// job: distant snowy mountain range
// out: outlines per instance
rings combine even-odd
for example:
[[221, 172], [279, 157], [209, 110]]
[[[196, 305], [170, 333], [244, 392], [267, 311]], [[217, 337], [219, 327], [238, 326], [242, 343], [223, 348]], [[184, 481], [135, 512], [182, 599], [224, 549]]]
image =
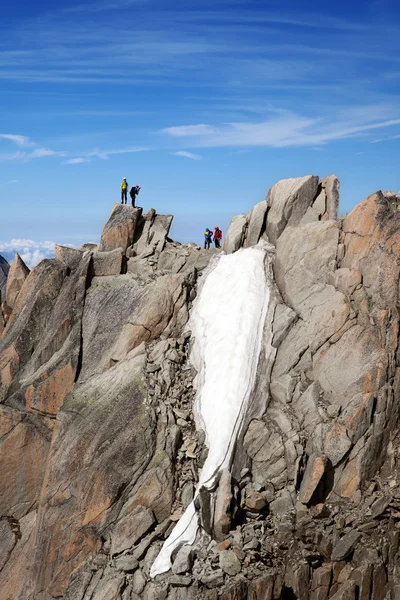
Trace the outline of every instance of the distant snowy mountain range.
[[54, 241], [48, 241], [38, 242], [28, 239], [13, 239], [9, 242], [0, 242], [0, 255], [4, 257], [10, 265], [13, 261], [16, 253], [18, 253], [29, 268], [33, 268], [38, 262], [44, 258], [54, 258]]

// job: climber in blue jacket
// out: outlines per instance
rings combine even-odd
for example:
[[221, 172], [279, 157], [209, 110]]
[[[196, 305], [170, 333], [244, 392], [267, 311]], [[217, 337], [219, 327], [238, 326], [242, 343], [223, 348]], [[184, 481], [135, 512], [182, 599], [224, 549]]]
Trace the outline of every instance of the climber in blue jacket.
[[209, 249], [211, 244], [213, 234], [211, 230], [208, 228], [206, 228], [204, 236], [205, 236], [204, 245], [204, 249]]

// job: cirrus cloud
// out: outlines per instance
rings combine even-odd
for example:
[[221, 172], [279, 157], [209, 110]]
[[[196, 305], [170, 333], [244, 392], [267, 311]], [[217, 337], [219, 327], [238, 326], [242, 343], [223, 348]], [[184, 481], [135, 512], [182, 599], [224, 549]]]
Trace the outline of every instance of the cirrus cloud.
[[81, 157], [75, 157], [77, 158], [72, 158], [68, 160], [65, 161], [65, 164], [80, 164], [89, 162], [91, 161], [87, 158]]
[[19, 146], [29, 146], [33, 145], [33, 144], [29, 138], [29, 137], [21, 135], [15, 134], [0, 134], [0, 139], [8, 140], [13, 142]]
[[200, 155], [185, 151], [179, 151], [171, 153], [173, 155], [187, 158], [198, 161], [198, 160], [202, 160], [202, 158]]
[[15, 151], [10, 152], [0, 153], [0, 161], [27, 161], [34, 159], [55, 156], [63, 156], [66, 154], [60, 151], [56, 151], [50, 148], [42, 147], [27, 136], [16, 134], [0, 134], [0, 140], [4, 140], [21, 148]]
[[239, 122], [225, 123], [215, 126], [205, 124], [174, 126], [163, 129], [161, 132], [171, 137], [185, 140], [185, 145], [195, 148], [216, 147], [253, 147], [257, 146], [272, 147], [299, 147], [324, 145], [333, 141], [360, 137], [376, 130], [396, 128], [400, 125], [400, 110], [394, 111], [391, 107], [373, 106], [360, 107], [338, 111], [337, 116], [317, 115], [313, 117], [307, 117], [287, 111], [260, 122]]

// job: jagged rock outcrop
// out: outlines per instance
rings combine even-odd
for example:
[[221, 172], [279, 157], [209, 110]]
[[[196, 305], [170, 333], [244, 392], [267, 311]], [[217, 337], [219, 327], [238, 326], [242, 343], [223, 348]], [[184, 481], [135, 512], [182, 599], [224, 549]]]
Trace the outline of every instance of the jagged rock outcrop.
[[1, 296], [0, 300], [3, 301], [5, 300], [6, 290], [6, 283], [8, 274], [10, 267], [10, 266], [7, 260], [0, 255], [0, 290]]
[[190, 310], [206, 276], [223, 253], [173, 241], [168, 237], [172, 217], [116, 204], [99, 244], [75, 249], [57, 246], [55, 259], [42, 261], [24, 280], [11, 304], [8, 321], [0, 340], [0, 588], [3, 599], [28, 600], [162, 600], [218, 599], [229, 600], [397, 598], [400, 589], [399, 546], [400, 500], [398, 418], [399, 386], [399, 310], [400, 224], [396, 196], [377, 192], [355, 208], [346, 218], [337, 219], [339, 181], [334, 175], [323, 179], [311, 176], [279, 182], [250, 213], [234, 218], [223, 245], [227, 254], [262, 243], [274, 274], [255, 383], [231, 465], [221, 473], [214, 490], [203, 490], [197, 502], [202, 528], [193, 546], [184, 545], [174, 553], [171, 571], [152, 579], [149, 571], [164, 542], [191, 501], [207, 451], [204, 433], [195, 427], [193, 412], [195, 372], [190, 362], [191, 334], [187, 329]]
[[98, 250], [102, 252], [111, 251], [121, 247], [125, 251], [133, 242], [138, 221], [141, 214], [141, 209], [135, 208], [121, 204], [115, 204], [110, 217], [103, 229]]
[[8, 306], [13, 309], [16, 300], [25, 280], [28, 276], [30, 272], [29, 268], [25, 264], [17, 252], [14, 260], [11, 265], [8, 274], [6, 288], [6, 301]]
[[9, 319], [14, 305], [24, 282], [30, 271], [18, 254], [16, 254], [13, 262], [7, 273], [7, 276], [4, 282], [5, 289], [4, 294], [2, 292], [2, 298], [0, 320], [0, 335], [2, 334], [3, 330]]
[[6, 259], [0, 256], [0, 337], [2, 334], [6, 321], [6, 319], [3, 313], [3, 302], [5, 302], [6, 292], [6, 286], [7, 278], [10, 266]]

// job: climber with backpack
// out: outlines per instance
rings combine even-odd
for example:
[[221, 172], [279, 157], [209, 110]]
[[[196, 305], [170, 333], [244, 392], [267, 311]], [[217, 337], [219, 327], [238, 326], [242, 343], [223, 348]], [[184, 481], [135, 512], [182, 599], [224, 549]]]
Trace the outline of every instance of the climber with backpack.
[[214, 238], [215, 248], [220, 248], [221, 246], [222, 232], [219, 228], [218, 226], [215, 227]]
[[126, 177], [124, 177], [121, 183], [121, 203], [123, 204], [127, 204], [127, 195], [128, 183]]
[[132, 202], [132, 207], [135, 207], [135, 202], [137, 194], [138, 195], [141, 188], [140, 187], [137, 183], [136, 185], [132, 187], [130, 191], [130, 195]]
[[207, 228], [204, 235], [205, 237], [204, 245], [204, 249], [209, 249], [211, 244], [212, 238], [212, 231], [208, 228]]

